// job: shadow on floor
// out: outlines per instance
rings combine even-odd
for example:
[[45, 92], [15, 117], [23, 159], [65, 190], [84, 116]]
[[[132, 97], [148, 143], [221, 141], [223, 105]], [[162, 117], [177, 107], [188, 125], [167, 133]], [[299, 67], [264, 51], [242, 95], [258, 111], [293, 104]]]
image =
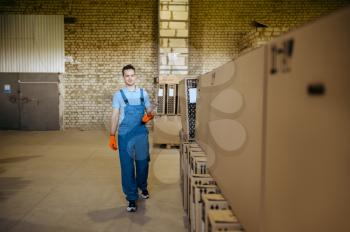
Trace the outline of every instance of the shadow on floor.
[[20, 221], [17, 220], [11, 220], [4, 218], [0, 218], [0, 231], [10, 231], [8, 230]]
[[[3, 201], [9, 198], [17, 192], [22, 189], [29, 185], [32, 181], [25, 180], [24, 181], [22, 177], [0, 177], [0, 201]], [[21, 156], [4, 158], [0, 159], [0, 165], [4, 165], [9, 163], [24, 162], [34, 158], [42, 157], [39, 155], [33, 155], [31, 156]], [[2, 166], [0, 166], [0, 174], [6, 172], [6, 168]]]
[[9, 231], [9, 229], [15, 225], [17, 222], [18, 224], [18, 221], [6, 219], [7, 218], [0, 218], [0, 231]]
[[9, 198], [17, 192], [22, 189], [29, 185], [32, 181], [24, 180], [20, 177], [0, 177], [0, 201], [3, 201]]
[[29, 160], [29, 159], [41, 157], [41, 155], [33, 155], [31, 156], [20, 156], [14, 157], [4, 158], [0, 159], [0, 164], [11, 163], [17, 162], [21, 162]]
[[36, 224], [24, 221], [17, 220], [17, 221], [4, 218], [0, 218], [0, 231], [13, 231], [40, 232], [44, 232], [48, 231], [53, 232], [62, 232], [62, 231], [66, 232], [70, 232], [77, 231], [74, 229], [70, 229], [66, 227], [60, 226], [52, 226], [40, 224]]
[[89, 212], [88, 215], [92, 220], [98, 223], [102, 223], [113, 220], [117, 220], [123, 218], [128, 218], [134, 223], [141, 225], [147, 224], [147, 222], [152, 219], [150, 217], [145, 215], [146, 210], [145, 205], [142, 201], [139, 201], [137, 205], [138, 207], [137, 211], [132, 213], [126, 211], [126, 205], [113, 208], [104, 209], [100, 210], [94, 211]]

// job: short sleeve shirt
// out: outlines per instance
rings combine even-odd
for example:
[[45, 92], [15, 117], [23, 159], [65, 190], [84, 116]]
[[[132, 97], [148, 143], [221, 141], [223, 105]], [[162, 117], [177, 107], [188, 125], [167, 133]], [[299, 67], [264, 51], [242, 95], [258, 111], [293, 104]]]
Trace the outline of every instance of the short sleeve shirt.
[[[112, 107], [116, 109], [119, 109], [120, 114], [119, 117], [119, 121], [118, 126], [123, 120], [125, 115], [124, 113], [125, 103], [122, 97], [120, 90], [113, 95]], [[135, 91], [129, 91], [126, 87], [122, 89], [130, 105], [140, 105], [141, 103], [141, 92], [140, 88], [136, 88]], [[143, 91], [145, 108], [149, 108], [151, 105], [148, 94], [144, 88]]]

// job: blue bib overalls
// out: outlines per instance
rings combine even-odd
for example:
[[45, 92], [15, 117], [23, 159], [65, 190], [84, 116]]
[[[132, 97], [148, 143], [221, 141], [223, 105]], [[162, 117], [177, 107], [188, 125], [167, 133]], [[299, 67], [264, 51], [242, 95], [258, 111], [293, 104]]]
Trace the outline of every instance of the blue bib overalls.
[[[138, 189], [145, 190], [147, 189], [147, 185], [149, 162], [149, 154], [148, 131], [147, 127], [142, 122], [142, 118], [144, 114], [145, 110], [143, 91], [141, 88], [141, 105], [130, 105], [122, 89], [120, 91], [125, 103], [124, 114], [124, 118], [119, 127], [118, 134], [118, 140], [119, 154], [121, 167], [122, 185], [123, 191], [128, 201], [134, 200], [138, 200]], [[136, 167], [136, 173], [135, 170], [135, 165]]]

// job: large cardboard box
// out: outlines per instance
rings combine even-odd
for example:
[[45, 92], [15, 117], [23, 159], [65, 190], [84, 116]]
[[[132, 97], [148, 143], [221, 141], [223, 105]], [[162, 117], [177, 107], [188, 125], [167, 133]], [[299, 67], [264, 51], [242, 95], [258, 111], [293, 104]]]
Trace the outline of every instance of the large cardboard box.
[[316, 231], [320, 232], [337, 231], [350, 231], [350, 221], [347, 217], [350, 213], [350, 82], [350, 32], [349, 28], [350, 14], [349, 7], [338, 12], [285, 35], [268, 44], [267, 89], [267, 100], [265, 142], [263, 184], [263, 231], [270, 232], [282, 231], [286, 232], [305, 231]]
[[199, 122], [197, 141], [206, 153], [208, 157], [208, 165], [210, 172], [218, 184], [218, 185], [231, 205], [234, 205], [234, 210], [240, 220], [248, 226], [247, 231], [259, 231], [261, 193], [263, 114], [264, 78], [266, 48], [259, 48], [236, 59], [213, 71], [211, 75], [205, 75], [199, 78], [199, 99], [197, 116]]
[[196, 112], [195, 135], [195, 141], [203, 148], [207, 148], [202, 146], [208, 143], [207, 138], [208, 140], [207, 134], [208, 136], [208, 128], [207, 124], [209, 120], [210, 104], [210, 99], [212, 98], [212, 94], [210, 90], [205, 92], [205, 88], [208, 86], [212, 79], [212, 73], [214, 72], [210, 72], [203, 75], [198, 78], [197, 91], [197, 99]]
[[347, 28], [350, 17], [349, 7], [288, 33], [265, 46], [243, 55], [231, 62], [199, 78], [199, 89], [197, 141], [210, 159], [216, 161], [208, 168], [245, 230], [249, 232], [335, 231], [350, 231], [350, 222], [345, 215], [350, 215], [350, 120], [350, 80], [349, 76], [350, 58], [350, 32]]

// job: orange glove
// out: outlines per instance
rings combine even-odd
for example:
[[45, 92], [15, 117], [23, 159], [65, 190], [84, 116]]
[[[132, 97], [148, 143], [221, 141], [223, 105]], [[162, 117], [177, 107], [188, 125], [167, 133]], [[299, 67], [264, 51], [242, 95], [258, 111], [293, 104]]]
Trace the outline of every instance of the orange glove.
[[146, 123], [154, 118], [154, 115], [150, 113], [148, 113], [144, 115], [142, 119], [142, 123]]
[[109, 144], [109, 146], [111, 149], [116, 151], [118, 148], [116, 142], [115, 135], [110, 135]]

